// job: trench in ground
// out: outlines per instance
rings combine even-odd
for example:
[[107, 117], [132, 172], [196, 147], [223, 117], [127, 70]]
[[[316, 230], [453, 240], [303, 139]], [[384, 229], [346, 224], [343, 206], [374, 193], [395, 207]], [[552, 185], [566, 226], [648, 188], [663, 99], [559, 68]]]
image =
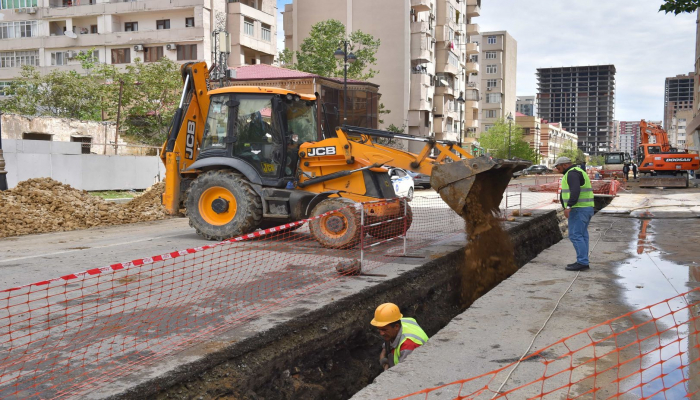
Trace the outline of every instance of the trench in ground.
[[[406, 316], [415, 317], [430, 337], [467, 309], [470, 304], [463, 304], [461, 293], [463, 280], [469, 280], [463, 274], [465, 252], [463, 248], [409, 270], [396, 278], [379, 283], [358, 293], [325, 305], [316, 311], [308, 312], [215, 354], [208, 363], [181, 368], [176, 377], [138, 386], [114, 398], [203, 399], [347, 399], [372, 382], [382, 371], [378, 362], [378, 355], [381, 349], [381, 339], [368, 322], [378, 304], [389, 302], [397, 303]], [[515, 249], [515, 259], [518, 269], [534, 258], [539, 253], [562, 239], [562, 215], [554, 210], [519, 219], [518, 224], [506, 223], [506, 228]], [[501, 279], [488, 282], [479, 297], [500, 283]], [[488, 274], [496, 277], [500, 274]]]

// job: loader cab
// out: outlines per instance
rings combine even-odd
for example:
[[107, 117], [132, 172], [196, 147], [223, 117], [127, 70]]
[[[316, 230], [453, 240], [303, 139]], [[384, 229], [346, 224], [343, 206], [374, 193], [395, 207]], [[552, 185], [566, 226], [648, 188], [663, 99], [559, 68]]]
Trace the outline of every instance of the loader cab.
[[299, 144], [316, 139], [316, 105], [314, 100], [306, 100], [295, 94], [289, 93], [272, 93], [261, 90], [236, 92], [237, 88], [228, 88], [225, 92], [213, 93], [210, 97], [210, 105], [207, 115], [201, 147], [198, 159], [213, 157], [235, 158], [252, 167], [264, 186], [283, 187], [296, 176]]

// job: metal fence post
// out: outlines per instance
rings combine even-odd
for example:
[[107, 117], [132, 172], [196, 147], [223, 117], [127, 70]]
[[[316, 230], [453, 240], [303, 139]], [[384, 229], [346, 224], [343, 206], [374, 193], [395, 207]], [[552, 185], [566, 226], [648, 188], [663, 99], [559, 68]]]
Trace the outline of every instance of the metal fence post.
[[407, 202], [407, 200], [404, 196], [403, 200], [404, 206], [404, 215], [403, 220], [404, 224], [403, 241], [403, 253], [404, 257], [406, 255], [407, 241], [407, 232], [408, 228], [407, 223], [407, 211], [408, 207]]
[[360, 269], [362, 268], [364, 259], [364, 240], [365, 234], [364, 227], [365, 229], [364, 222], [364, 203], [360, 203], [361, 205], [361, 218], [360, 237], [361, 235], [360, 242]]

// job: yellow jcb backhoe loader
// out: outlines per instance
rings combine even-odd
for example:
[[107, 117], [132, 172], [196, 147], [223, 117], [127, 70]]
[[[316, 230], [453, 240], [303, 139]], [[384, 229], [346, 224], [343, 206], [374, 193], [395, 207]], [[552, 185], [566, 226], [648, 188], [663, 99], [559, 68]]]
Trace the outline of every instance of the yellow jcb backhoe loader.
[[[226, 87], [208, 91], [208, 66], [202, 62], [185, 64], [182, 68], [184, 87], [180, 105], [175, 115], [161, 156], [166, 167], [166, 187], [162, 203], [171, 214], [177, 214], [181, 206], [185, 207], [191, 226], [206, 239], [221, 240], [252, 232], [261, 227], [269, 227], [318, 215], [342, 208], [340, 212], [310, 222], [310, 232], [318, 242], [329, 248], [350, 248], [360, 240], [360, 217], [358, 207], [345, 207], [356, 202], [397, 198], [384, 165], [403, 168], [431, 176], [431, 184], [452, 209], [461, 215], [465, 214], [467, 195], [476, 181], [483, 208], [497, 207], [514, 171], [528, 167], [530, 162], [497, 160], [486, 157], [474, 158], [455, 143], [364, 128], [344, 126], [325, 133], [326, 139], [317, 141], [316, 96], [300, 94], [284, 89], [264, 87]], [[376, 220], [406, 214], [411, 222], [410, 208], [404, 211], [401, 201], [367, 207], [367, 215]], [[419, 155], [376, 144], [372, 139], [377, 137], [402, 139], [426, 142]], [[393, 224], [405, 222], [399, 219], [369, 233], [380, 238], [402, 234]], [[433, 148], [438, 157], [429, 157]]]

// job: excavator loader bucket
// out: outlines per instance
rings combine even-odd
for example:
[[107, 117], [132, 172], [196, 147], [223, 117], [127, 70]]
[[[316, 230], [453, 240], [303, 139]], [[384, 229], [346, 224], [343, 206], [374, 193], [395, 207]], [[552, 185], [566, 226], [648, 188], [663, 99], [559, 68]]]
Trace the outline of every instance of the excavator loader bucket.
[[456, 212], [463, 217], [468, 217], [468, 207], [481, 207], [481, 213], [486, 214], [497, 211], [506, 189], [512, 177], [513, 173], [524, 169], [531, 165], [530, 161], [496, 159], [488, 156], [483, 156], [434, 166], [431, 177], [431, 185], [440, 195], [443, 200]]

